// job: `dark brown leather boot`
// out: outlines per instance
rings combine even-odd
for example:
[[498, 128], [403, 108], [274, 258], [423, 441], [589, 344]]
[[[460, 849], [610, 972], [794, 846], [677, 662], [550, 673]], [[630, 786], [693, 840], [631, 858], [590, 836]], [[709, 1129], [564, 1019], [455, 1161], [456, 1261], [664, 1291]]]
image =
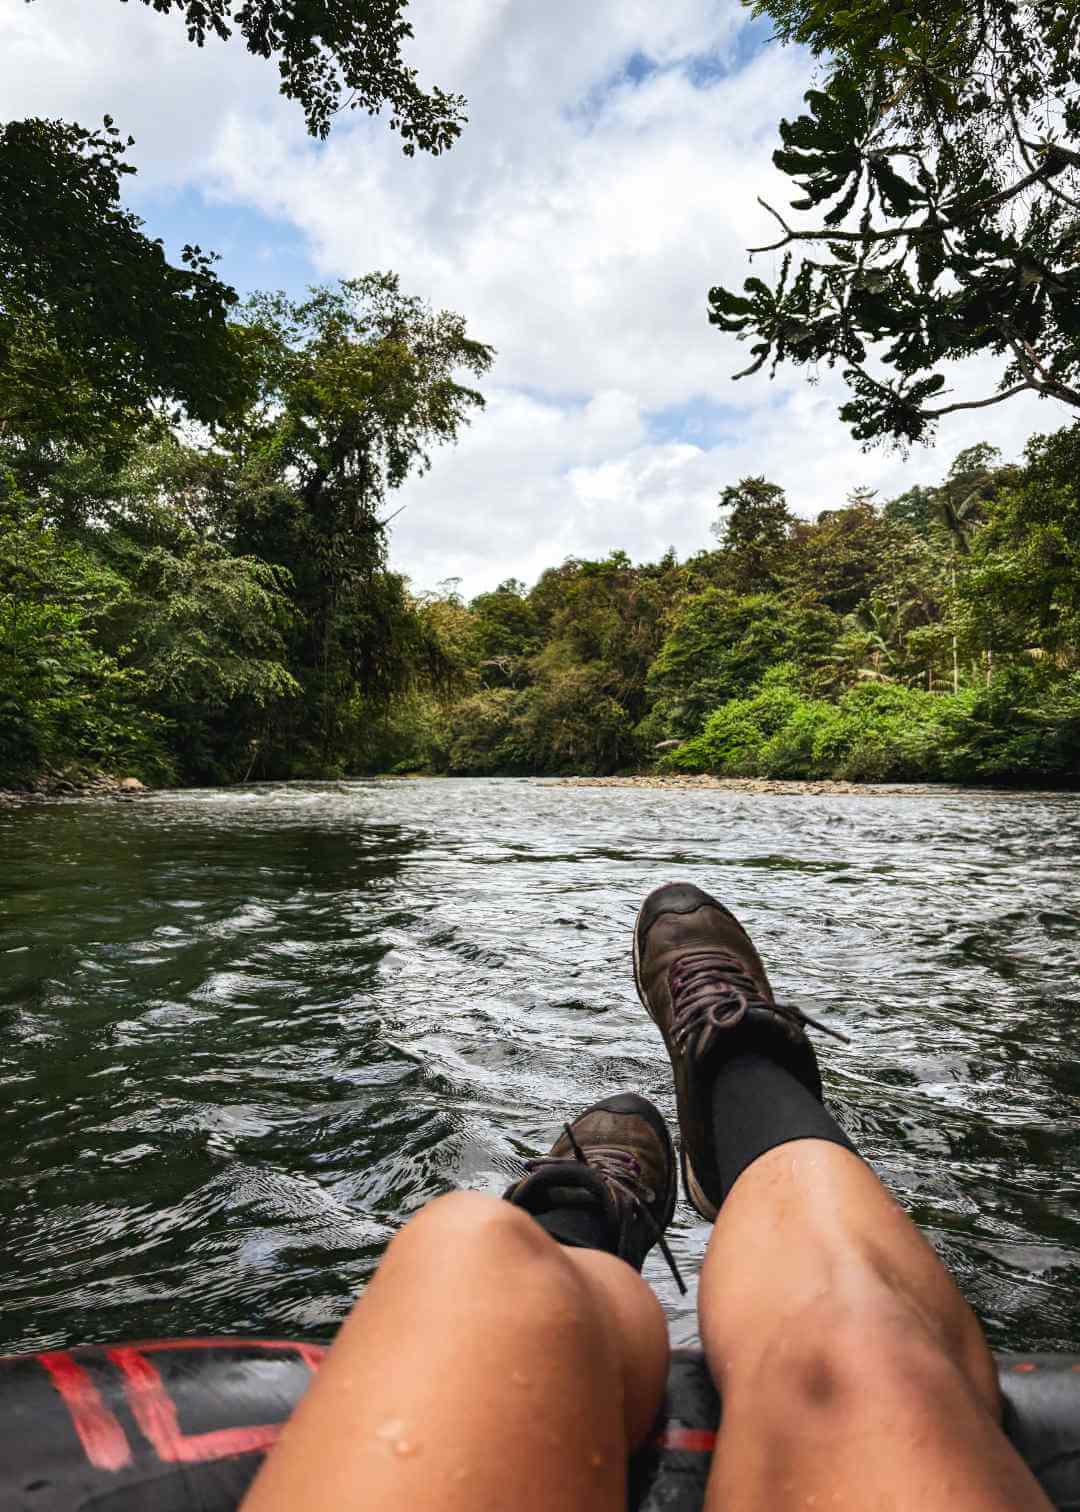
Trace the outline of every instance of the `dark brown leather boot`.
[[689, 883], [670, 883], [651, 892], [639, 911], [634, 932], [634, 971], [639, 998], [662, 1032], [673, 1069], [680, 1129], [683, 1181], [690, 1201], [704, 1218], [715, 1219], [723, 1191], [716, 1165], [711, 1090], [718, 1068], [736, 1054], [762, 1053], [787, 1068], [820, 1102], [822, 1091], [816, 1056], [802, 1025], [813, 1021], [792, 1005], [776, 1003], [764, 966], [747, 933], [730, 911], [701, 889]]
[[548, 1154], [527, 1162], [527, 1173], [504, 1193], [504, 1198], [535, 1216], [562, 1243], [579, 1247], [599, 1247], [623, 1259], [639, 1271], [648, 1252], [657, 1241], [674, 1269], [663, 1235], [675, 1208], [678, 1184], [673, 1143], [662, 1115], [650, 1101], [636, 1094], [626, 1093], [605, 1098], [580, 1113], [565, 1129]]

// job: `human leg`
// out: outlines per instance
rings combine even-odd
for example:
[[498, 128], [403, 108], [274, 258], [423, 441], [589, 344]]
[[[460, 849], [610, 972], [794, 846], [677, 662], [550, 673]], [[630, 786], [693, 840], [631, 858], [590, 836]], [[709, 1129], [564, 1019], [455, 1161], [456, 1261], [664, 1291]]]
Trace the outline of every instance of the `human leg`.
[[[675, 1172], [669, 1137], [657, 1112], [641, 1099], [623, 1096], [596, 1105], [508, 1193], [508, 1202], [467, 1192], [444, 1197], [424, 1208], [396, 1237], [248, 1495], [243, 1512], [347, 1512], [347, 1508], [457, 1512], [512, 1508], [527, 1512], [624, 1512], [628, 1455], [648, 1434], [662, 1399], [668, 1356], [667, 1327], [658, 1301], [636, 1271], [674, 1205]], [[545, 1229], [568, 1234], [560, 1244]]]
[[635, 975], [643, 1000], [664, 1034], [675, 1073], [687, 1191], [704, 1216], [717, 1219], [698, 1290], [703, 1345], [724, 1406], [710, 1483], [708, 1507], [752, 1512], [789, 1506], [909, 1509], [1043, 1509], [1049, 1504], [1000, 1429], [1000, 1406], [992, 1360], [977, 1322], [931, 1248], [858, 1156], [820, 1103], [820, 1078], [799, 1010], [777, 1004], [759, 958], [741, 927], [716, 901], [685, 884], [658, 890], [645, 902], [635, 934]]
[[788, 1506], [917, 1509], [921, 1512], [1045, 1508], [1050, 1504], [1000, 1428], [1001, 1410], [994, 1365], [977, 1321], [933, 1250], [867, 1166], [853, 1153], [833, 1143], [805, 1140], [773, 1147], [742, 1172], [719, 1211], [699, 1285], [699, 1314], [703, 1346], [724, 1405], [706, 1506], [751, 1512]]

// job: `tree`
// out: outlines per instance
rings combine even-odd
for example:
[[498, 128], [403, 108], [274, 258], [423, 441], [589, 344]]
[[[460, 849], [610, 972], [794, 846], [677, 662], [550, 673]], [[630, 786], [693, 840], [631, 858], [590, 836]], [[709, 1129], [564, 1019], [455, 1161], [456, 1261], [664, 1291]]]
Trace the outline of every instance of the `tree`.
[[661, 736], [685, 737], [698, 732], [707, 714], [730, 699], [743, 696], [756, 686], [770, 665], [790, 658], [793, 651], [793, 628], [788, 607], [777, 596], [765, 593], [743, 594], [713, 587], [683, 599], [673, 613], [670, 630], [648, 671], [647, 687], [653, 703], [649, 732]]
[[[198, 422], [218, 423], [242, 403], [246, 371], [242, 348], [226, 319], [238, 295], [213, 272], [214, 257], [197, 246], [183, 247], [179, 268], [165, 260], [162, 241], [146, 237], [140, 220], [120, 204], [120, 180], [134, 171], [110, 116], [99, 131], [56, 120], [29, 119], [0, 125], [0, 434], [20, 434], [31, 454], [57, 438], [99, 444], [107, 438], [121, 450], [155, 403], [179, 405]], [[405, 153], [446, 150], [461, 132], [464, 100], [436, 88], [425, 94], [400, 55], [413, 30], [402, 16], [407, 0], [155, 0], [142, 0], [160, 13], [180, 12], [191, 41], [201, 46], [210, 34], [226, 39], [235, 24], [252, 54], [278, 62], [283, 94], [301, 103], [309, 132], [325, 138], [335, 115], [344, 108], [390, 109], [390, 127], [400, 132]]]
[[474, 642], [480, 676], [487, 687], [516, 686], [529, 678], [528, 661], [541, 648], [534, 608], [517, 580], [509, 579], [491, 592], [477, 596], [470, 603]]
[[16, 488], [10, 474], [0, 470], [0, 773], [19, 779], [36, 775], [43, 765], [76, 761], [133, 767], [145, 775], [172, 775], [161, 744], [162, 720], [142, 706], [146, 686], [141, 675], [103, 648], [98, 631], [103, 618], [128, 596], [125, 580], [80, 544], [65, 539]]
[[958, 454], [943, 485], [933, 492], [933, 506], [938, 518], [951, 540], [954, 551], [969, 555], [971, 535], [984, 518], [986, 502], [995, 496], [1000, 471], [995, 465], [1000, 457], [1000, 450], [987, 443], [979, 443]]
[[[829, 60], [826, 87], [807, 92], [808, 113], [779, 125], [783, 144], [773, 161], [800, 189], [792, 209], [821, 216], [807, 227], [761, 202], [781, 228], [777, 239], [750, 252], [784, 252], [775, 284], [751, 276], [739, 295], [719, 286], [710, 291], [710, 322], [752, 343], [752, 362], [739, 376], [784, 364], [840, 366], [852, 395], [839, 412], [858, 439], [921, 440], [943, 414], [997, 403], [1025, 390], [1080, 408], [1080, 34], [1069, 6], [998, 0], [888, 6], [864, 0], [838, 9], [816, 0], [756, 0], [755, 12], [771, 16], [782, 40], [802, 43]], [[980, 355], [998, 358], [997, 392], [961, 395], [946, 404], [944, 362]], [[793, 272], [793, 248], [808, 250]]]
[[196, 421], [219, 421], [244, 400], [246, 375], [242, 351], [226, 320], [238, 296], [212, 272], [213, 259], [196, 247], [184, 247], [181, 268], [166, 262], [161, 242], [146, 238], [139, 219], [120, 205], [121, 177], [135, 171], [123, 161], [125, 147], [108, 117], [103, 131], [91, 132], [57, 121], [27, 120], [0, 126], [0, 434], [18, 436], [30, 452], [64, 441], [122, 446], [160, 400], [181, 405]]
[[741, 591], [764, 591], [776, 585], [775, 571], [779, 557], [795, 523], [795, 518], [788, 507], [784, 490], [761, 476], [744, 478], [735, 485], [728, 485], [722, 490], [719, 504], [720, 518], [711, 528], [734, 569], [736, 581], [732, 584]]
[[1076, 425], [1052, 435], [1033, 437], [1027, 446], [1025, 468], [1009, 470], [1003, 485], [983, 506], [984, 522], [970, 542], [960, 588], [967, 638], [973, 650], [992, 645], [996, 651], [1019, 655], [1048, 674], [1080, 668], [1080, 426]]
[[[388, 494], [412, 473], [427, 470], [433, 446], [452, 441], [484, 399], [457, 379], [461, 370], [481, 376], [491, 365], [493, 349], [467, 336], [464, 319], [448, 311], [432, 312], [421, 299], [402, 294], [395, 274], [377, 274], [314, 290], [305, 301], [291, 301], [283, 294], [254, 296], [242, 312], [261, 372], [258, 401], [240, 424], [222, 434], [233, 477], [221, 495], [231, 550], [285, 567], [291, 575], [299, 638], [290, 664], [306, 692], [295, 717], [316, 730], [322, 759], [329, 764], [345, 751], [358, 696], [383, 703], [413, 675], [410, 660], [400, 652], [417, 625], [403, 580], [385, 572], [385, 518], [379, 514]], [[436, 641], [420, 637], [429, 651]]]
[[413, 36], [413, 29], [403, 18], [407, 0], [256, 0], [142, 0], [159, 13], [180, 12], [185, 22], [189, 39], [201, 48], [210, 34], [226, 40], [235, 24], [252, 55], [278, 61], [282, 95], [300, 102], [310, 134], [326, 138], [334, 116], [344, 109], [362, 108], [374, 115], [385, 105], [391, 110], [390, 127], [401, 132], [404, 153], [412, 156], [416, 147], [437, 154], [460, 136], [464, 99], [435, 88], [427, 95], [418, 87], [416, 71], [406, 67], [401, 56], [402, 45]]
[[845, 508], [822, 511], [813, 523], [799, 520], [793, 528], [792, 546], [784, 561], [783, 584], [800, 598], [818, 600], [834, 613], [842, 616], [851, 613], [894, 573], [907, 553], [917, 550], [917, 542], [905, 527], [888, 523], [866, 494], [852, 496]]
[[887, 502], [883, 507], [883, 517], [891, 522], [905, 524], [924, 536], [930, 531], [935, 518], [934, 503], [934, 490], [926, 486], [916, 484]]
[[[571, 668], [587, 668], [593, 685], [623, 710], [628, 728], [636, 724], [645, 712], [647, 670], [663, 639], [664, 619], [671, 595], [666, 581], [670, 569], [663, 562], [652, 568], [634, 568], [625, 552], [615, 551], [603, 560], [566, 562], [561, 568], [543, 574], [530, 598], [547, 641], [533, 665], [539, 681], [557, 683], [570, 695], [576, 707], [582, 707], [584, 682], [563, 675]], [[624, 721], [615, 719], [610, 728], [622, 730]], [[549, 712], [557, 707], [557, 698], [545, 705]], [[621, 752], [625, 744], [621, 732], [617, 744]]]

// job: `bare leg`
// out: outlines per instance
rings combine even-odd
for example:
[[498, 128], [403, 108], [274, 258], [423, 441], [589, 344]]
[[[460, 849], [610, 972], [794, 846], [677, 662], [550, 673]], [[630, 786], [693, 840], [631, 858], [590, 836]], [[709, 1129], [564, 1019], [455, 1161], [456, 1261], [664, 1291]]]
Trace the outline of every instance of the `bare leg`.
[[395, 1239], [244, 1502], [242, 1512], [381, 1512], [471, 1512], [509, 1508], [523, 1512], [624, 1512], [627, 1455], [646, 1435], [660, 1406], [669, 1346], [663, 1312], [649, 1288], [628, 1264], [605, 1253], [559, 1247], [526, 1213], [496, 1198], [461, 1192], [431, 1202]]
[[743, 1170], [719, 1211], [698, 1290], [701, 1331], [709, 1365], [723, 1398], [723, 1420], [706, 1501], [711, 1512], [774, 1512], [785, 1507], [925, 1512], [1045, 1509], [1050, 1504], [1000, 1430], [1000, 1405], [993, 1363], [978, 1324], [934, 1252], [868, 1167], [846, 1149], [815, 1138], [778, 1145]]

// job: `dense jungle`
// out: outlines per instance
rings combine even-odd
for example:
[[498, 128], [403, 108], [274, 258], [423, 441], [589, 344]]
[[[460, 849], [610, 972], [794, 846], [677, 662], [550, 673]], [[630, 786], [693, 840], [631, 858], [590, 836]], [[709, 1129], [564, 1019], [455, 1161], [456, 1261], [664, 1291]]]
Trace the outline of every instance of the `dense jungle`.
[[[450, 581], [438, 594], [418, 594], [386, 564], [385, 527], [375, 509], [357, 504], [355, 477], [312, 439], [306, 403], [340, 354], [332, 321], [374, 319], [364, 300], [387, 299], [481, 367], [487, 357], [451, 317], [433, 317], [381, 279], [362, 287], [321, 291], [301, 315], [304, 345], [275, 348], [284, 370], [275, 387], [226, 437], [196, 441], [161, 423], [115, 461], [96, 447], [3, 448], [6, 484], [0, 539], [0, 683], [3, 779], [18, 783], [45, 769], [97, 768], [134, 773], [151, 783], [197, 783], [390, 771], [464, 774], [603, 773], [641, 769], [828, 778], [1070, 784], [1080, 778], [1080, 427], [1033, 439], [1022, 462], [1006, 464], [988, 444], [962, 452], [941, 484], [882, 502], [859, 490], [810, 521], [765, 477], [743, 479], [720, 490], [714, 540], [688, 559], [635, 564], [617, 549], [601, 560], [554, 563], [531, 587], [512, 579], [466, 603]], [[478, 397], [440, 377], [410, 372], [396, 401], [439, 411], [422, 423], [453, 428]], [[368, 328], [349, 348], [362, 380], [396, 362], [394, 340]], [[424, 437], [393, 440], [407, 465]]]
[[[989, 3], [974, 21], [959, 9], [858, 7], [835, 15], [789, 0], [760, 0], [776, 36], [826, 60], [825, 84], [806, 93], [807, 114], [780, 124], [775, 164], [804, 196], [791, 205], [825, 222], [811, 229], [765, 204], [781, 228], [779, 280], [709, 291], [710, 322], [753, 347], [748, 374], [777, 364], [840, 369], [851, 396], [839, 414], [863, 443], [919, 445], [952, 410], [990, 407], [1026, 390], [1046, 398], [1047, 430], [1013, 458], [984, 443], [963, 450], [937, 483], [882, 500], [852, 477], [846, 499], [788, 499], [768, 475], [717, 479], [714, 532], [692, 556], [634, 564], [614, 540], [605, 559], [554, 561], [531, 586], [512, 579], [466, 603], [449, 580], [438, 593], [416, 592], [387, 557], [394, 490], [479, 416], [494, 349], [384, 270], [291, 297], [262, 292], [241, 300], [198, 246], [172, 264], [122, 200], [130, 146], [108, 116], [99, 129], [37, 117], [0, 126], [0, 783], [15, 787], [45, 773], [126, 772], [158, 785], [379, 773], [608, 773], [645, 767], [726, 774], [1071, 785], [1080, 777], [1080, 426], [1077, 224], [1078, 53], [1066, 10]], [[300, 103], [311, 135], [326, 137], [340, 101], [389, 112], [407, 155], [451, 149], [465, 121], [460, 97], [421, 90], [397, 51], [409, 27], [382, 35], [373, 12], [322, 3], [306, 21], [268, 3], [233, 17], [250, 52], [278, 60], [284, 93]], [[996, 391], [947, 404], [943, 363], [975, 356], [998, 364]], [[231, 5], [155, 0], [155, 10], [183, 12], [192, 42], [228, 35]]]

